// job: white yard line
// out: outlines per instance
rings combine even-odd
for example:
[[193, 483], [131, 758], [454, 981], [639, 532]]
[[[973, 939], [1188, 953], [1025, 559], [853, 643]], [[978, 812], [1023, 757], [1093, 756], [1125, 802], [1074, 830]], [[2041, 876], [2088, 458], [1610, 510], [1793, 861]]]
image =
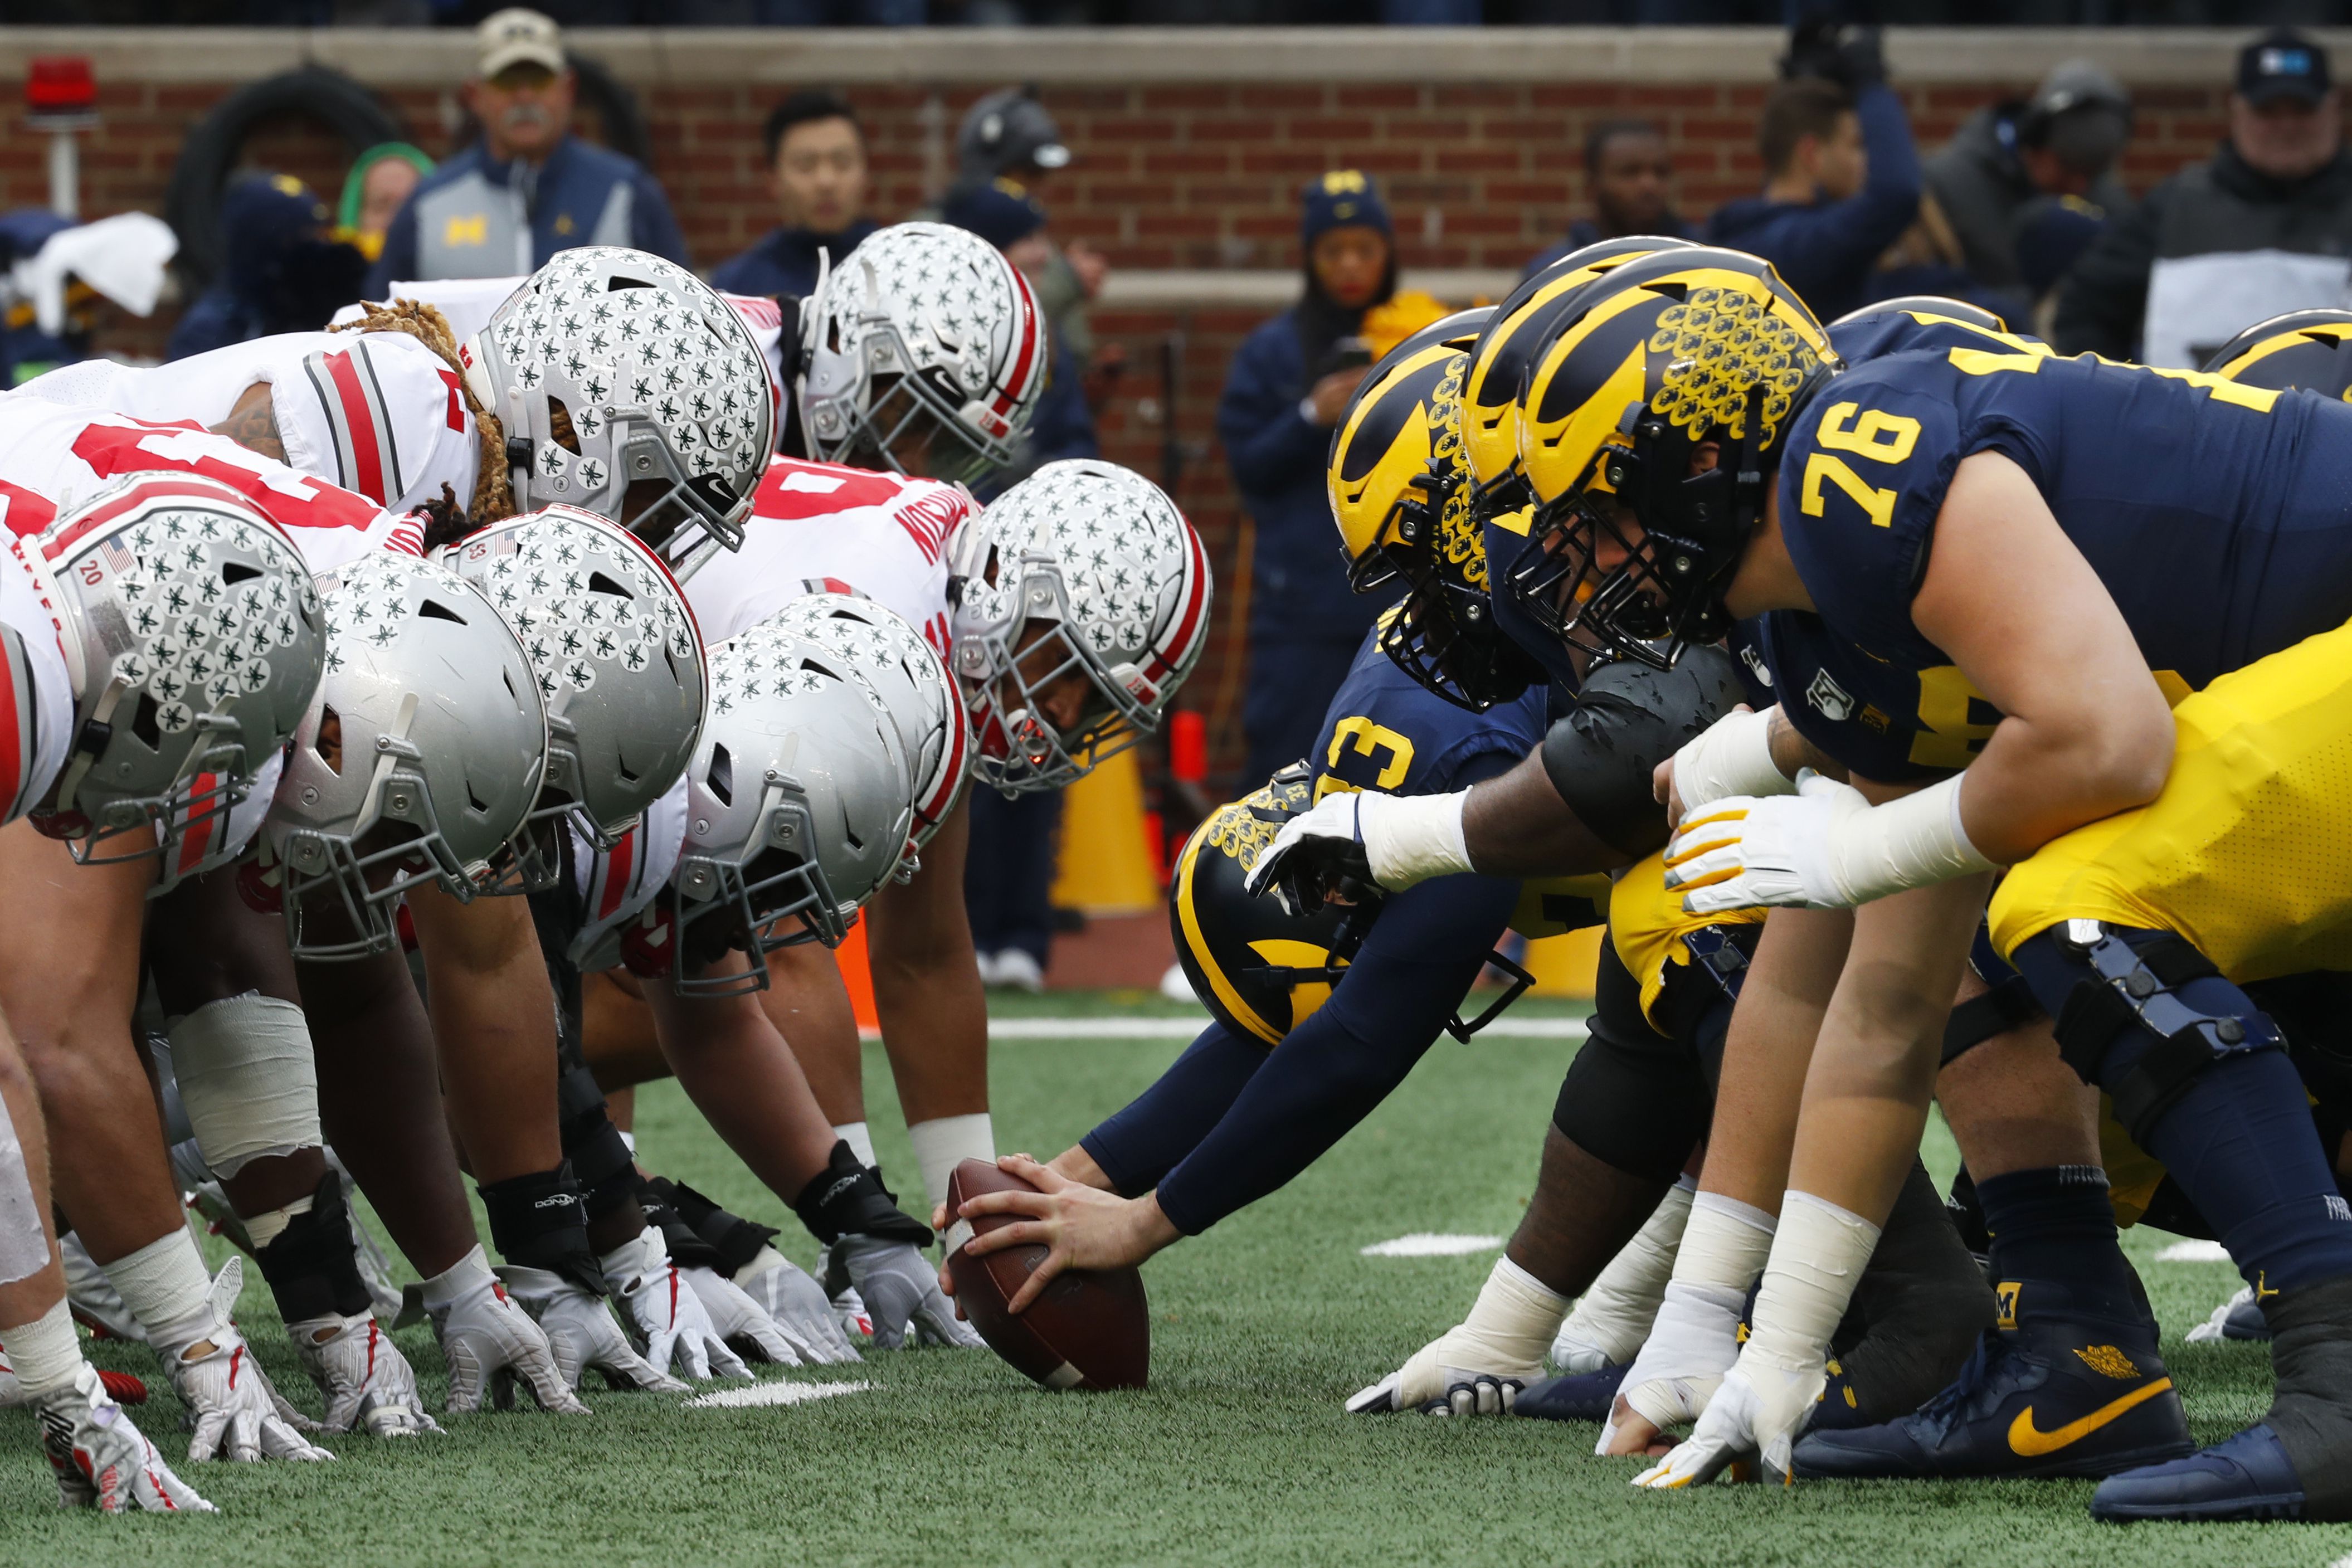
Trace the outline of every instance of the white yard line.
[[845, 1383], [799, 1383], [779, 1380], [717, 1391], [684, 1402], [684, 1409], [734, 1408], [793, 1405], [835, 1396], [867, 1391], [874, 1385], [863, 1381]]
[[2211, 1262], [2227, 1263], [2231, 1261], [2227, 1249], [2218, 1241], [2192, 1239], [2179, 1242], [2167, 1246], [2157, 1254], [2157, 1260], [2163, 1262]]
[[[1206, 1015], [1186, 1017], [1115, 1016], [1094, 1017], [999, 1017], [989, 1020], [990, 1038], [1000, 1040], [1133, 1039], [1191, 1039], [1208, 1023]], [[1582, 1040], [1588, 1029], [1582, 1018], [1506, 1017], [1480, 1031], [1479, 1038]]]
[[1504, 1244], [1502, 1237], [1493, 1236], [1421, 1232], [1367, 1246], [1360, 1249], [1360, 1255], [1368, 1257], [1397, 1258], [1454, 1257], [1498, 1248]]

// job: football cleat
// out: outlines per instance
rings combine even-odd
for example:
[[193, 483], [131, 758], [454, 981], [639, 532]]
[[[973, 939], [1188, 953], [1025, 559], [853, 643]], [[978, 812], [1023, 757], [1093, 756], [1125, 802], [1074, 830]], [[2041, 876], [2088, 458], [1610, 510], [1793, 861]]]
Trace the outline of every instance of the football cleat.
[[2215, 1446], [2173, 1460], [2106, 1477], [2095, 1491], [2090, 1508], [2094, 1518], [2120, 1522], [2145, 1520], [2263, 1520], [2301, 1518], [2305, 1501], [2305, 1488], [2282, 1442], [2267, 1424], [2258, 1424]]
[[1602, 1367], [1598, 1371], [1553, 1376], [1528, 1385], [1517, 1397], [1512, 1412], [1518, 1415], [1555, 1421], [1605, 1422], [1609, 1417], [1613, 1401], [1629, 1368], [1630, 1363]]
[[1839, 1429], [1830, 1425], [1845, 1406], [1833, 1382], [1811, 1429], [1793, 1449], [1793, 1475], [1804, 1479], [2101, 1476], [2186, 1455], [2192, 1449], [2180, 1401], [2147, 1331], [2104, 1321], [2049, 1316], [1987, 1331], [1956, 1381], [1913, 1414], [1882, 1425]]

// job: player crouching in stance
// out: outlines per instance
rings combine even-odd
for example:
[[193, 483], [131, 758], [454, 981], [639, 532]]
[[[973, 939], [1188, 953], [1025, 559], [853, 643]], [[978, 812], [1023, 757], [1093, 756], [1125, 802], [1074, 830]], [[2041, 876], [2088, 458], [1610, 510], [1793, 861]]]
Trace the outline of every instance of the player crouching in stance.
[[[317, 600], [299, 556], [280, 529], [232, 489], [192, 476], [140, 475], [102, 490], [40, 531], [13, 538], [0, 568], [0, 647], [11, 698], [5, 814], [73, 842], [76, 858], [104, 868], [68, 875], [176, 879], [208, 865], [234, 837], [232, 818], [306, 708], [319, 682], [324, 648]], [[41, 1110], [12, 1035], [0, 1056], [0, 1348], [39, 1415], [63, 1501], [106, 1510], [210, 1508], [174, 1477], [81, 1360], [49, 1234], [50, 1168]], [[326, 1458], [292, 1427], [197, 1264], [174, 1310], [151, 1314], [144, 1323], [176, 1390], [198, 1419], [190, 1457]], [[38, 499], [18, 492], [15, 504], [29, 512]]]

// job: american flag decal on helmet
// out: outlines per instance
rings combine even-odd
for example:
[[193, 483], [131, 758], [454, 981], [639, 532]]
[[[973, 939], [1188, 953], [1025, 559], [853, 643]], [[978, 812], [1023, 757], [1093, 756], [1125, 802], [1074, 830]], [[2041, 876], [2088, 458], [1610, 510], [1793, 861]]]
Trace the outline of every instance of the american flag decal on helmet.
[[350, 350], [317, 352], [305, 359], [305, 369], [327, 415], [334, 446], [340, 483], [384, 505], [406, 491], [392, 424], [372, 361], [360, 344]]

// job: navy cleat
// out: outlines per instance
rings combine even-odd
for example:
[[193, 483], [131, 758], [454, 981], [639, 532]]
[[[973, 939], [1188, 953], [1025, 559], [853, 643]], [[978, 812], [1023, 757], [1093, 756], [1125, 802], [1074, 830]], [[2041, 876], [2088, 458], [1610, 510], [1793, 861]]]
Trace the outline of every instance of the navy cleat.
[[1825, 1363], [1826, 1380], [1824, 1389], [1805, 1428], [1807, 1433], [1857, 1428], [1872, 1424], [1864, 1414], [1851, 1374], [1839, 1359], [1833, 1356]]
[[2090, 1509], [2094, 1519], [2119, 1522], [2153, 1520], [2205, 1521], [2291, 1520], [2302, 1517], [2306, 1494], [2286, 1449], [2268, 1425], [2256, 1425], [2213, 1447], [2172, 1461], [2108, 1476], [2095, 1490]]
[[1957, 1380], [1913, 1414], [1878, 1426], [1836, 1427], [1837, 1410], [1825, 1405], [1792, 1452], [1792, 1475], [1806, 1479], [2101, 1476], [2186, 1455], [2193, 1450], [2179, 1396], [2146, 1329], [2047, 1315], [1985, 1332]]
[[1557, 1375], [1530, 1384], [1518, 1394], [1512, 1414], [1546, 1420], [1603, 1423], [1608, 1419], [1615, 1396], [1631, 1363], [1609, 1366], [1588, 1373]]

